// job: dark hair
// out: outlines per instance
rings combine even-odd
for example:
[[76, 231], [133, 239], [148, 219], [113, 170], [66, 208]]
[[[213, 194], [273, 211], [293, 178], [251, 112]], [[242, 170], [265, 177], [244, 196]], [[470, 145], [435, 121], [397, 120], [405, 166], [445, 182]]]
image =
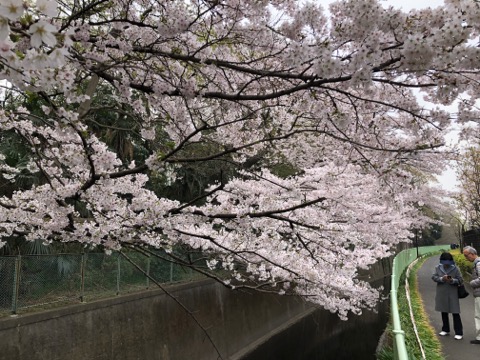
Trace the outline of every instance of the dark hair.
[[453, 260], [453, 257], [451, 253], [447, 252], [443, 252], [440, 257], [440, 260]]

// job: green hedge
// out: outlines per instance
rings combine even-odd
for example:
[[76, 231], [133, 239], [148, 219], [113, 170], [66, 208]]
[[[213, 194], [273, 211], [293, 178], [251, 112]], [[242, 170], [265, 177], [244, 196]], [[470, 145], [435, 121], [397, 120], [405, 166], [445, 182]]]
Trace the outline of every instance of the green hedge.
[[459, 268], [464, 276], [468, 274], [469, 276], [472, 272], [473, 268], [473, 263], [465, 259], [462, 252], [461, 254], [458, 249], [453, 251], [450, 251], [454, 258], [454, 260], [456, 264]]

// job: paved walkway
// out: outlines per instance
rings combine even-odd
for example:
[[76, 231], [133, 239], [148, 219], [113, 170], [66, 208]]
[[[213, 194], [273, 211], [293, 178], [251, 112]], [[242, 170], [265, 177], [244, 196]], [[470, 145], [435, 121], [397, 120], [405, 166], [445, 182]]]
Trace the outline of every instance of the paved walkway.
[[442, 337], [438, 335], [442, 328], [441, 314], [434, 309], [435, 305], [435, 292], [436, 284], [431, 278], [435, 267], [439, 262], [439, 254], [427, 259], [417, 273], [419, 291], [424, 303], [424, 307], [430, 319], [430, 323], [434, 328], [439, 339], [442, 345], [442, 349], [446, 360], [476, 360], [480, 359], [480, 345], [476, 345], [470, 344], [470, 340], [474, 340], [474, 309], [472, 291], [467, 283], [466, 287], [470, 294], [467, 298], [460, 299], [461, 315], [464, 331], [464, 338], [461, 340], [454, 340], [453, 322], [450, 316], [451, 335]]

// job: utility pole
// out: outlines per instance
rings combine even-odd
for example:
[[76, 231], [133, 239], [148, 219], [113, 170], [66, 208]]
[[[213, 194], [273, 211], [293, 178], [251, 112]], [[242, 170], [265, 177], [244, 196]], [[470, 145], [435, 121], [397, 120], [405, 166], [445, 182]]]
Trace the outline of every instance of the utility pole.
[[419, 257], [418, 240], [418, 229], [415, 229], [415, 244], [416, 248], [417, 258]]

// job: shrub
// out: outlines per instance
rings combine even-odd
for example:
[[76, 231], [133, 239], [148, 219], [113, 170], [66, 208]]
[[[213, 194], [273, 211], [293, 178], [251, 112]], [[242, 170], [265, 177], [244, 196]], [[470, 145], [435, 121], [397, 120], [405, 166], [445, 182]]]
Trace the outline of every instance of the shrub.
[[459, 268], [464, 276], [468, 274], [470, 275], [472, 271], [473, 267], [473, 264], [464, 258], [463, 254], [461, 253], [457, 250], [451, 252], [454, 258], [454, 260], [456, 264]]

